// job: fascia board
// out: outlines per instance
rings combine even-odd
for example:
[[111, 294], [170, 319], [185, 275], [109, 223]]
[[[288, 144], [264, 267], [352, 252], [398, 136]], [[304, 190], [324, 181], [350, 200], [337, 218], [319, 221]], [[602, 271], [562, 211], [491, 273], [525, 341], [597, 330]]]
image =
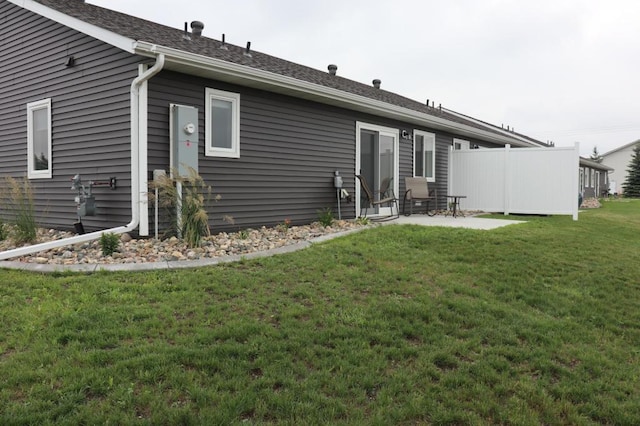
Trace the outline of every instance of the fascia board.
[[637, 144], [640, 143], [640, 139], [639, 139], [635, 141], [619, 147], [602, 154], [603, 157], [613, 154], [619, 151], [621, 151], [630, 147], [632, 147]]
[[109, 44], [130, 53], [134, 53], [133, 47], [135, 40], [118, 34], [100, 27], [93, 25], [74, 17], [67, 15], [36, 2], [32, 0], [8, 0], [10, 3], [71, 28]]
[[[506, 135], [511, 138], [519, 140], [528, 145], [525, 146], [544, 146], [534, 142], [521, 137], [518, 135], [510, 133], [507, 130], [495, 127], [495, 130]], [[479, 120], [473, 118], [456, 112], [448, 109], [446, 109], [446, 112], [468, 120], [476, 122], [480, 125], [487, 126], [487, 124], [483, 123]]]
[[524, 144], [511, 138], [433, 116], [409, 109], [350, 93], [286, 76], [218, 59], [179, 50], [142, 41], [137, 41], [134, 47], [135, 53], [145, 56], [153, 56], [160, 53], [165, 54], [167, 62], [197, 69], [215, 76], [227, 76], [235, 79], [240, 78], [257, 82], [273, 87], [284, 89], [288, 92], [302, 93], [307, 97], [311, 96], [326, 100], [331, 100], [333, 104], [341, 105], [347, 108], [363, 111], [394, 118], [412, 123], [487, 140], [521, 146], [532, 146], [528, 143]]

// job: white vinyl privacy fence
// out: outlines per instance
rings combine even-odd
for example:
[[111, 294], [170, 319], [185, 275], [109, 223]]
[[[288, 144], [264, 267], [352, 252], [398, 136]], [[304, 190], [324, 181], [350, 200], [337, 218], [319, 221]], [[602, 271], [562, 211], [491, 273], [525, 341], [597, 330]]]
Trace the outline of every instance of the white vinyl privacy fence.
[[578, 218], [579, 172], [579, 145], [573, 147], [535, 148], [512, 148], [508, 145], [504, 148], [492, 149], [452, 150], [449, 156], [449, 180], [448, 194], [466, 196], [461, 202], [461, 208], [467, 210], [479, 210], [487, 212], [497, 212], [525, 214], [539, 214], [572, 215], [574, 220]]

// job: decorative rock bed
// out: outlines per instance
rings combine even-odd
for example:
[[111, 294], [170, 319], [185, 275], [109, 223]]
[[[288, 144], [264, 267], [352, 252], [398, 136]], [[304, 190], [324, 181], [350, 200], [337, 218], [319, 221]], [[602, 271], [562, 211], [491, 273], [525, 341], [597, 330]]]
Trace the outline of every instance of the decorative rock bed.
[[[301, 226], [279, 226], [272, 228], [248, 229], [240, 232], [228, 233], [224, 232], [204, 238], [199, 247], [190, 248], [182, 241], [174, 237], [165, 240], [147, 239], [133, 239], [127, 234], [122, 235], [118, 251], [109, 256], [104, 256], [98, 240], [59, 248], [15, 258], [10, 260], [30, 263], [60, 265], [142, 263], [164, 261], [191, 260], [221, 257], [231, 255], [239, 255], [278, 248], [329, 234], [361, 228], [367, 226], [354, 221], [336, 220], [331, 227], [324, 227], [319, 223]], [[63, 231], [39, 229], [36, 244], [70, 237], [76, 234]], [[0, 241], [0, 252], [17, 247], [9, 240]]]
[[583, 209], [586, 209], [599, 208], [602, 206], [597, 198], [587, 198], [582, 201], [582, 203], [579, 207]]

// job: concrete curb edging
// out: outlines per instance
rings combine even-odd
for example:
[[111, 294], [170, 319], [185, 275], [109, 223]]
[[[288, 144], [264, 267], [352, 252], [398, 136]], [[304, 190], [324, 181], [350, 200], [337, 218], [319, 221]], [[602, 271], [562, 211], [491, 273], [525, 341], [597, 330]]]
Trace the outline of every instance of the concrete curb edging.
[[309, 240], [283, 246], [273, 249], [254, 252], [238, 255], [220, 256], [222, 257], [174, 261], [168, 260], [156, 262], [141, 263], [93, 264], [60, 265], [56, 264], [41, 264], [12, 261], [0, 261], [0, 268], [17, 270], [40, 273], [51, 273], [72, 272], [85, 273], [89, 274], [103, 271], [107, 272], [132, 271], [172, 270], [203, 267], [252, 259], [268, 257], [302, 250], [312, 245], [364, 230], [369, 228], [364, 227], [359, 229], [355, 229], [328, 234]]
[[[103, 264], [99, 263], [67, 265], [51, 264], [40, 264], [11, 261], [0, 261], [0, 268], [42, 273], [78, 272], [88, 274], [103, 271], [107, 272], [130, 271], [175, 270], [189, 268], [195, 268], [267, 257], [294, 252], [310, 247], [312, 245], [372, 228], [368, 226], [324, 235], [308, 240], [286, 245], [273, 249], [260, 251], [237, 255], [231, 255], [212, 258], [204, 258], [193, 260], [186, 260], [174, 261], [170, 260], [142, 263], [125, 263]], [[484, 230], [494, 229], [509, 225], [527, 223], [523, 221], [479, 218], [472, 217], [446, 219], [429, 217], [422, 215], [414, 215], [410, 217], [402, 216], [391, 222], [378, 223], [377, 226], [390, 225], [412, 225], [450, 227]]]

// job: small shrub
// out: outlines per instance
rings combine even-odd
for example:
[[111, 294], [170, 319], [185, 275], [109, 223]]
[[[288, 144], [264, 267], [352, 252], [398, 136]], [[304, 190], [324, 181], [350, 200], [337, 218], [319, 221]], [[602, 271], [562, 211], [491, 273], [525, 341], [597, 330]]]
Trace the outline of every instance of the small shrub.
[[288, 218], [286, 218], [283, 222], [277, 225], [277, 229], [282, 232], [287, 232], [291, 225], [291, 220]]
[[369, 218], [365, 217], [358, 217], [355, 221], [356, 224], [365, 226], [370, 224], [371, 222], [371, 220]]
[[29, 179], [16, 179], [12, 177], [5, 177], [7, 192], [2, 194], [3, 201], [6, 206], [14, 225], [14, 239], [17, 244], [30, 243], [35, 242], [37, 235], [37, 224], [35, 220], [34, 192]]
[[5, 224], [0, 217], [0, 241], [3, 241], [7, 239], [8, 235], [8, 230]]
[[318, 211], [318, 219], [320, 223], [323, 227], [328, 227], [332, 225], [334, 221], [334, 217], [331, 208], [328, 207], [326, 208]]
[[100, 244], [102, 251], [103, 255], [107, 256], [111, 256], [115, 252], [116, 252], [118, 248], [120, 243], [120, 239], [119, 235], [112, 233], [102, 233], [100, 240]]
[[244, 240], [245, 239], [249, 238], [249, 231], [245, 229], [241, 230], [238, 233], [239, 238]]

